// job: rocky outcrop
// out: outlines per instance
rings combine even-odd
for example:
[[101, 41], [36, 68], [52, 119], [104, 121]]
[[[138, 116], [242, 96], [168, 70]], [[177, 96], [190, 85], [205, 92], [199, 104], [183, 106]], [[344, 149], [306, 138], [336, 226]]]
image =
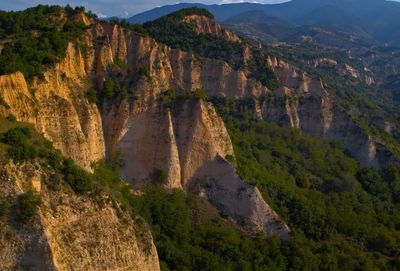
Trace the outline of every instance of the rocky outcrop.
[[120, 212], [117, 216], [117, 210], [109, 206], [106, 199], [100, 195], [97, 199], [74, 194], [70, 189], [63, 185], [57, 190], [51, 190], [47, 184], [55, 180], [50, 180], [52, 173], [38, 164], [26, 163], [22, 165], [7, 164], [1, 171], [0, 178], [2, 185], [0, 189], [0, 200], [7, 198], [15, 201], [20, 194], [34, 188], [33, 181], [41, 183], [39, 192], [36, 188], [36, 192], [41, 196], [43, 202], [37, 215], [29, 225], [25, 225], [15, 222], [12, 217], [9, 221], [0, 221], [0, 238], [2, 246], [0, 253], [1, 259], [0, 270], [150, 270], [148, 271], [159, 270], [158, 256], [149, 231], [146, 227], [138, 227], [127, 213]]
[[[214, 107], [210, 104], [200, 100], [188, 100], [182, 104], [175, 114], [155, 101], [148, 107], [138, 111], [139, 105], [134, 104], [130, 111], [118, 109], [110, 112], [113, 117], [108, 119], [124, 119], [121, 126], [114, 128], [112, 132], [117, 138], [110, 147], [113, 151], [117, 149], [121, 152], [124, 165], [121, 172], [122, 176], [136, 187], [140, 187], [148, 183], [155, 181], [154, 172], [158, 169], [162, 170], [168, 177], [163, 185], [170, 188], [186, 187], [187, 182], [191, 179], [198, 168], [208, 161], [213, 159], [218, 155], [224, 157], [228, 155], [233, 156], [233, 149], [229, 136], [222, 120], [216, 113]], [[117, 127], [107, 123], [104, 127]]]
[[221, 157], [217, 156], [216, 158], [205, 163], [196, 173], [190, 184], [192, 190], [207, 198], [220, 212], [230, 215], [235, 221], [242, 228], [250, 234], [255, 235], [264, 232], [267, 236], [276, 235], [285, 240], [289, 238], [289, 228], [276, 213], [264, 200], [260, 192], [257, 187], [244, 183], [236, 173], [233, 166]]
[[240, 38], [234, 33], [224, 28], [218, 23], [213, 19], [209, 18], [205, 16], [197, 15], [192, 15], [190, 16], [186, 16], [184, 19], [185, 22], [189, 23], [194, 26], [196, 33], [210, 34], [215, 36], [220, 37], [233, 42], [241, 42]]
[[362, 165], [369, 167], [375, 166], [380, 167], [385, 167], [394, 162], [394, 157], [381, 141], [371, 135], [358, 123], [357, 118], [336, 104], [333, 98], [329, 95], [320, 79], [310, 77], [284, 61], [271, 57], [268, 61], [269, 65], [273, 68], [283, 86], [272, 94], [267, 96], [262, 106], [262, 115], [267, 120], [276, 122], [284, 126], [298, 128], [309, 134], [339, 141]]
[[[154, 182], [158, 182], [168, 188], [182, 188], [181, 168], [171, 114], [169, 111], [164, 111], [156, 105], [151, 105], [149, 109], [138, 113], [133, 112], [126, 114], [118, 115], [115, 119], [124, 118], [123, 125], [119, 131], [115, 130], [112, 133], [119, 138], [109, 147], [112, 149], [118, 149], [121, 153], [124, 164], [121, 171], [121, 176], [135, 187], [139, 188], [146, 184]], [[166, 177], [160, 180], [155, 175], [158, 170], [165, 173]]]
[[[107, 52], [112, 54], [106, 58], [113, 60], [117, 57], [128, 64], [130, 68], [124, 73], [125, 77], [129, 82], [132, 89], [138, 97], [148, 98], [168, 89], [184, 90], [191, 91], [202, 88], [206, 91], [209, 96], [220, 95], [231, 97], [258, 96], [267, 92], [267, 88], [257, 81], [253, 79], [248, 79], [243, 71], [233, 69], [226, 63], [220, 60], [198, 57], [191, 53], [171, 48], [162, 44], [157, 43], [151, 38], [143, 36], [131, 31], [127, 31], [118, 26], [104, 23], [93, 25], [93, 39], [95, 43], [99, 37], [103, 37], [102, 44], [98, 45], [97, 56], [101, 52]], [[150, 78], [143, 78], [137, 82], [132, 81], [132, 78], [137, 78], [139, 67], [145, 67], [149, 72]], [[111, 61], [102, 61], [108, 63]]]
[[[110, 125], [105, 123], [104, 127], [113, 127], [112, 134], [117, 136], [113, 141], [113, 150], [118, 149], [124, 162], [121, 172], [122, 177], [130, 182], [134, 187], [139, 188], [150, 183], [157, 183], [167, 188], [181, 188], [192, 191], [208, 199], [220, 212], [224, 212], [231, 216], [241, 228], [254, 235], [260, 232], [264, 232], [268, 235], [276, 234], [283, 238], [288, 238], [289, 230], [285, 224], [263, 199], [257, 188], [246, 184], [238, 177], [233, 166], [228, 163], [226, 158], [234, 157], [233, 147], [228, 133], [223, 122], [211, 104], [203, 101], [194, 99], [185, 101], [172, 109], [165, 108], [159, 102], [154, 102], [145, 107], [136, 102], [131, 106], [122, 103], [121, 108], [113, 108], [106, 119], [111, 121]], [[165, 174], [165, 178], [160, 181], [159, 170]], [[119, 125], [112, 125], [112, 120], [118, 120]], [[206, 185], [210, 182], [214, 183], [210, 186]]]
[[10, 114], [15, 115], [18, 121], [32, 123], [39, 132], [43, 133], [45, 137], [52, 141], [55, 147], [61, 150], [63, 154], [74, 159], [78, 164], [90, 171], [90, 163], [102, 159], [104, 155], [104, 144], [100, 113], [96, 105], [89, 103], [85, 97], [85, 93], [90, 86], [91, 61], [85, 61], [77, 47], [70, 44], [67, 51], [65, 59], [52, 68], [45, 72], [43, 80], [37, 79], [27, 83], [22, 73], [18, 72], [13, 74], [0, 76], [0, 97], [2, 101], [0, 105], [0, 113], [6, 116]]
[[317, 67], [323, 65], [331, 66], [335, 66], [339, 64], [338, 63], [336, 59], [328, 58], [319, 58], [314, 61], [314, 67]]
[[[150, 38], [108, 23], [100, 22], [94, 24], [79, 41], [79, 45], [69, 44], [65, 59], [45, 73], [43, 81], [37, 79], [27, 83], [21, 73], [0, 77], [0, 86], [1, 103], [0, 110], [3, 115], [14, 114], [18, 120], [31, 123], [60, 149], [64, 155], [71, 157], [80, 165], [89, 170], [91, 162], [107, 157], [111, 157], [119, 150], [124, 162], [120, 175], [135, 187], [140, 188], [151, 182], [156, 182], [167, 188], [187, 188], [201, 167], [219, 157], [234, 156], [232, 145], [224, 124], [215, 111], [212, 105], [200, 100], [189, 100], [180, 105], [179, 109], [169, 110], [158, 102], [160, 93], [172, 88], [182, 95], [185, 91], [204, 89], [208, 96], [246, 97], [263, 95], [269, 91], [259, 81], [247, 78], [244, 71], [235, 70], [221, 60], [201, 58], [189, 52], [184, 52], [158, 43]], [[85, 98], [86, 91], [93, 85], [102, 93], [105, 80], [110, 78], [117, 79], [122, 86], [127, 88], [131, 98], [110, 102], [105, 102], [101, 105], [102, 113]], [[252, 211], [247, 213], [239, 212], [241, 216], [265, 215], [265, 205], [251, 204]], [[267, 229], [258, 222], [249, 227], [254, 232]], [[229, 210], [233, 217], [238, 219], [235, 209], [241, 204], [238, 203]], [[215, 34], [227, 33], [215, 25]], [[257, 191], [249, 188], [250, 194], [257, 198]], [[99, 214], [104, 211], [95, 208]], [[104, 210], [105, 215], [110, 211]], [[236, 184], [239, 180], [233, 179]]]
[[175, 123], [176, 125], [177, 140], [180, 158], [181, 162], [182, 176], [183, 183], [186, 184], [195, 174], [197, 170], [207, 162], [212, 160], [218, 156], [225, 157], [234, 155], [232, 144], [228, 133], [222, 120], [217, 114], [213, 106], [209, 103], [199, 100], [197, 101], [190, 101], [185, 103], [177, 116]]

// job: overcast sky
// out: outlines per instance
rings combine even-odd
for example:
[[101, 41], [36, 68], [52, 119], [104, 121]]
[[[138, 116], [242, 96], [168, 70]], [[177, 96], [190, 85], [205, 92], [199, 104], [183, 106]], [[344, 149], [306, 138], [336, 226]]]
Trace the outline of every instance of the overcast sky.
[[[0, 10], [19, 10], [38, 5], [39, 4], [52, 4], [63, 5], [69, 4], [72, 6], [85, 6], [88, 10], [92, 10], [101, 16], [113, 16], [128, 17], [138, 13], [158, 6], [174, 4], [178, 2], [175, 1], [167, 0], [0, 0]], [[180, 2], [191, 3], [220, 4], [228, 3], [251, 2], [253, 0], [242, 1], [244, 0], [186, 0]], [[259, 0], [252, 2], [264, 3], [274, 3], [285, 2], [289, 0]]]

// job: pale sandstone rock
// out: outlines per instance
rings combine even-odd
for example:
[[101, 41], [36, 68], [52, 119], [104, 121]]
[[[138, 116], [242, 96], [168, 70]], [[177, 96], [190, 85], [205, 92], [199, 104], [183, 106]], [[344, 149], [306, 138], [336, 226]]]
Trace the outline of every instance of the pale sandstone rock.
[[[50, 190], [43, 184], [40, 193], [43, 202], [38, 215], [30, 225], [13, 227], [1, 221], [0, 236], [2, 247], [0, 251], [0, 270], [7, 270], [68, 270], [146, 270], [150, 271], [159, 270], [158, 256], [149, 231], [146, 227], [138, 227], [126, 213], [122, 219], [117, 215], [116, 210], [110, 207], [104, 200], [100, 201], [84, 196], [78, 196], [64, 186], [58, 191]], [[0, 198], [10, 197], [14, 199], [20, 194], [32, 188], [28, 180], [32, 177], [44, 181], [50, 177], [51, 172], [43, 168], [38, 164], [26, 163], [22, 165], [9, 164], [1, 170], [0, 177], [2, 184], [0, 188]], [[11, 232], [11, 238], [5, 239], [5, 232]]]
[[[149, 183], [158, 182], [154, 178], [155, 169], [161, 169], [169, 177], [162, 185], [167, 188], [180, 188], [192, 190], [204, 196], [222, 212], [227, 212], [241, 227], [251, 234], [255, 235], [260, 232], [264, 232], [268, 235], [276, 234], [283, 238], [287, 238], [290, 230], [274, 211], [266, 204], [256, 187], [245, 184], [234, 172], [234, 167], [223, 159], [228, 156], [234, 157], [233, 147], [228, 133], [222, 120], [217, 114], [212, 104], [199, 100], [186, 101], [181, 107], [174, 109], [175, 114], [172, 116], [171, 112], [156, 103], [140, 110], [137, 105], [130, 108], [131, 114], [126, 114], [126, 107], [122, 110], [114, 109], [111, 114], [117, 119], [124, 117], [125, 121], [120, 121], [119, 130], [113, 130], [114, 133], [120, 135], [114, 142], [121, 152], [124, 163], [121, 173], [122, 177], [128, 181], [135, 187], [140, 188]], [[218, 190], [209, 190], [202, 184], [211, 178]], [[246, 194], [240, 195], [236, 193], [240, 188], [244, 188]], [[202, 186], [202, 190], [197, 189], [198, 185]], [[122, 115], [118, 116], [119, 111]]]
[[240, 38], [234, 33], [224, 28], [218, 23], [213, 19], [211, 19], [205, 16], [197, 15], [193, 15], [189, 16], [185, 16], [184, 21], [193, 25], [194, 26], [197, 33], [210, 34], [216, 36], [221, 37], [233, 42], [241, 42]]
[[[169, 88], [192, 91], [203, 87], [209, 96], [220, 95], [231, 97], [241, 97], [258, 96], [267, 93], [268, 89], [255, 80], [247, 78], [244, 71], [235, 71], [224, 61], [197, 57], [191, 53], [169, 48], [149, 38], [106, 23], [95, 23], [82, 39], [86, 48], [86, 55], [82, 55], [75, 45], [70, 44], [65, 59], [45, 73], [45, 81], [33, 80], [31, 90], [36, 89], [35, 94], [30, 90], [21, 73], [0, 77], [0, 94], [6, 105], [0, 107], [1, 113], [5, 115], [11, 113], [17, 116], [18, 120], [33, 123], [38, 130], [55, 143], [56, 147], [86, 169], [90, 169], [89, 164], [104, 157], [111, 157], [116, 150], [121, 150], [125, 164], [121, 172], [122, 176], [135, 186], [140, 187], [154, 180], [154, 173], [157, 168], [167, 173], [168, 179], [163, 185], [168, 188], [185, 188], [204, 164], [220, 156], [234, 155], [230, 139], [223, 122], [216, 113], [212, 105], [201, 101], [185, 103], [179, 112], [174, 114], [160, 107], [155, 100], [159, 94]], [[96, 106], [88, 103], [84, 97], [86, 91], [92, 83], [102, 91], [104, 79], [114, 70], [113, 62], [117, 58], [128, 63], [130, 68], [122, 72], [123, 79], [128, 83], [136, 76], [139, 68], [144, 65], [149, 71], [152, 78], [141, 78], [133, 84], [131, 91], [140, 99], [134, 102], [124, 101], [105, 109], [101, 117]], [[255, 207], [254, 214], [263, 217], [263, 208]], [[253, 232], [260, 229], [258, 221], [252, 228]], [[232, 206], [232, 215], [236, 207]], [[255, 196], [257, 190], [252, 190]]]
[[147, 111], [128, 117], [121, 130], [118, 142], [116, 142], [116, 148], [121, 151], [122, 157], [124, 164], [121, 172], [121, 176], [135, 187], [139, 188], [154, 181], [154, 174], [156, 170], [161, 170], [169, 176], [166, 182], [162, 184], [168, 188], [181, 188], [181, 172], [175, 136], [172, 123], [171, 114], [169, 111], [163, 113], [162, 109], [154, 105]]
[[90, 84], [84, 61], [76, 47], [70, 44], [67, 51], [66, 58], [44, 74], [45, 81], [34, 80], [29, 87], [24, 77], [20, 72], [0, 77], [0, 96], [6, 105], [0, 106], [0, 113], [4, 115], [12, 114], [16, 116], [18, 120], [34, 124], [35, 128], [53, 142], [55, 147], [61, 150], [63, 154], [75, 160], [78, 164], [90, 171], [90, 163], [102, 159], [104, 155], [104, 144], [100, 113], [95, 104], [91, 104], [83, 97]]
[[244, 183], [236, 173], [234, 167], [221, 157], [218, 157], [205, 163], [199, 168], [190, 184], [192, 190], [196, 191], [200, 194], [205, 196], [220, 212], [224, 212], [228, 214], [246, 231], [250, 234], [255, 235], [264, 232], [267, 236], [276, 235], [285, 240], [289, 238], [289, 228], [276, 213], [264, 200], [260, 192], [257, 187]]

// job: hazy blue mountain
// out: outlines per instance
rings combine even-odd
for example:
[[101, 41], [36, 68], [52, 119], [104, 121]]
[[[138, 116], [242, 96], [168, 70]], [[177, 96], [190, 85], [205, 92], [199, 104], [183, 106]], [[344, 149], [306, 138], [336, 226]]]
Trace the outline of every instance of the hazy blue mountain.
[[277, 17], [271, 16], [264, 11], [256, 10], [242, 13], [227, 20], [223, 22], [224, 25], [238, 33], [242, 36], [246, 36], [250, 38], [264, 42], [270, 42], [284, 39], [295, 34], [296, 32], [297, 26], [294, 24], [284, 20]]
[[[263, 35], [280, 38], [283, 35], [275, 32], [282, 30], [285, 37], [293, 25], [302, 26], [333, 26], [348, 27], [347, 31], [360, 35], [368, 34], [381, 42], [398, 45], [400, 42], [400, 33], [398, 30], [400, 27], [400, 3], [391, 1], [378, 0], [293, 0], [293, 1], [280, 4], [268, 5], [249, 3], [218, 5], [190, 4], [183, 4], [171, 5], [158, 8], [136, 15], [128, 19], [131, 23], [141, 23], [152, 20], [180, 9], [195, 6], [207, 9], [214, 14], [217, 21], [232, 25], [236, 28], [242, 28], [246, 25], [247, 31], [262, 33]], [[249, 27], [255, 28], [249, 31]]]
[[330, 5], [326, 5], [312, 10], [312, 11], [293, 20], [299, 25], [328, 25], [333, 26], [354, 25], [358, 25], [362, 22], [355, 16], [348, 12], [342, 9], [335, 6]]

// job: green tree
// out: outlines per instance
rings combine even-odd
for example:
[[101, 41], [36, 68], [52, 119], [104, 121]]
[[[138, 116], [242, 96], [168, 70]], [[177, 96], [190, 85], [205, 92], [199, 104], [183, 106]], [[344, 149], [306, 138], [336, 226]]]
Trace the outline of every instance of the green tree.
[[33, 192], [29, 191], [20, 196], [17, 206], [17, 213], [16, 211], [17, 218], [20, 222], [25, 223], [31, 221], [35, 213], [37, 208], [42, 202], [41, 197]]

